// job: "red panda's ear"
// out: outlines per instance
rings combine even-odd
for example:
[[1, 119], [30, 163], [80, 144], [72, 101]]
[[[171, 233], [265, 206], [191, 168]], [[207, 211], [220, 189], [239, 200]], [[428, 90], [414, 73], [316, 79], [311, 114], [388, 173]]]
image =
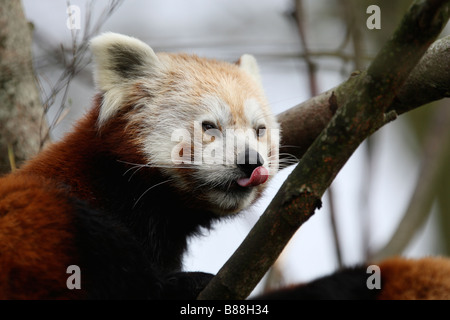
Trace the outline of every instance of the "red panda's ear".
[[261, 78], [260, 76], [258, 64], [254, 56], [247, 54], [243, 54], [245, 55], [242, 55], [237, 63], [241, 69], [245, 71], [249, 74], [259, 83], [261, 83]]
[[154, 77], [161, 72], [162, 66], [157, 56], [151, 48], [143, 42], [135, 38], [115, 33], [108, 32], [100, 35], [92, 39], [90, 43], [95, 65], [94, 70], [94, 77], [97, 88], [104, 93], [103, 102], [100, 112], [99, 121], [99, 126], [116, 113], [122, 105], [124, 92], [127, 92], [126, 87], [133, 83], [140, 78], [147, 77]]

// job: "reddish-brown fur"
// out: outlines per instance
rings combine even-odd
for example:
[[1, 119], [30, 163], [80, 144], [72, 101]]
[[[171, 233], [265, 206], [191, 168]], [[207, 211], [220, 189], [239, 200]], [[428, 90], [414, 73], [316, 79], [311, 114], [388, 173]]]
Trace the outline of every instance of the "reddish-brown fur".
[[66, 288], [67, 267], [76, 261], [76, 254], [73, 243], [71, 213], [72, 209], [71, 204], [67, 203], [67, 198], [60, 189], [55, 188], [53, 181], [46, 180], [21, 173], [16, 173], [0, 180], [0, 299], [52, 299], [73, 297], [76, 293], [69, 290], [49, 290], [49, 288]]
[[[93, 174], [92, 169], [103, 169], [96, 165], [97, 156], [105, 152], [112, 154], [118, 159], [126, 159], [131, 163], [141, 164], [145, 163], [137, 146], [139, 142], [133, 132], [138, 129], [128, 126], [123, 116], [119, 114], [109, 121], [99, 132], [97, 128], [97, 121], [99, 108], [101, 101], [100, 95], [95, 98], [95, 105], [76, 126], [74, 130], [66, 136], [64, 140], [51, 145], [34, 159], [24, 166], [16, 175], [29, 173], [53, 177], [59, 181], [63, 181], [72, 186], [77, 186], [71, 190], [76, 192], [75, 196], [92, 204], [100, 204], [105, 199], [97, 199], [98, 191], [92, 180], [93, 176], [99, 175], [99, 171]], [[92, 198], [95, 193], [97, 198]], [[124, 108], [124, 114], [128, 108]]]
[[101, 96], [96, 98], [96, 105], [77, 126], [74, 133], [70, 133], [63, 141], [51, 145], [34, 159], [29, 162], [21, 169], [0, 179], [0, 299], [74, 298], [79, 292], [67, 290], [66, 281], [69, 276], [66, 272], [68, 266], [79, 263], [74, 242], [74, 205], [69, 198], [74, 197], [98, 207], [102, 202], [98, 188], [92, 181], [92, 169], [100, 169], [94, 165], [99, 151], [109, 150], [120, 157], [124, 155], [131, 161], [142, 162], [132, 137], [133, 129], [129, 128], [125, 133], [122, 117], [118, 114], [100, 135], [107, 135], [108, 139], [100, 139], [96, 124]]
[[382, 289], [378, 299], [384, 300], [401, 299], [450, 299], [450, 260], [445, 258], [428, 257], [417, 260], [413, 259], [392, 258], [384, 261], [379, 264], [381, 272], [382, 284]]

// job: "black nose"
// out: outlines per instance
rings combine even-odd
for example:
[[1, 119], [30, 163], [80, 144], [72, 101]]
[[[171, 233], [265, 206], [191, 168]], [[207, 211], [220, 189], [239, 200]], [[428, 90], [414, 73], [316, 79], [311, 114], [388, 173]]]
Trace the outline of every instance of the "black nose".
[[260, 154], [256, 151], [252, 149], [248, 148], [246, 148], [245, 152], [242, 152], [238, 154], [237, 159], [237, 166], [245, 173], [247, 177], [250, 177], [253, 171], [258, 167], [263, 165], [264, 164], [264, 160]]

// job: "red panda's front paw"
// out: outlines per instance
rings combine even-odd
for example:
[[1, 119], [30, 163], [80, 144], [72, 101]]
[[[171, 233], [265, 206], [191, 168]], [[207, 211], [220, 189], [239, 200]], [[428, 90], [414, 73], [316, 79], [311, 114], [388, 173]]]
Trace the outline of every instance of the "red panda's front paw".
[[199, 294], [215, 275], [207, 273], [201, 272], [177, 272], [168, 275], [165, 279], [161, 295], [161, 299], [176, 300], [195, 300]]

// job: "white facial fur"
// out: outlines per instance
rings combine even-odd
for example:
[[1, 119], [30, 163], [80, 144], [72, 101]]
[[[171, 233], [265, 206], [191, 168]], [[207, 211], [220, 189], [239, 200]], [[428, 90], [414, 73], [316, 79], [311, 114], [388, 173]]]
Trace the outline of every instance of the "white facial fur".
[[[251, 204], [262, 191], [265, 185], [243, 189], [234, 183], [242, 174], [234, 163], [240, 146], [247, 145], [260, 153], [264, 160], [264, 165], [272, 176], [278, 169], [278, 124], [269, 109], [263, 93], [257, 63], [253, 56], [247, 55], [240, 57], [239, 66], [185, 55], [155, 54], [151, 48], [137, 39], [107, 32], [91, 41], [96, 65], [95, 77], [97, 86], [104, 94], [98, 122], [100, 127], [104, 125], [125, 105], [132, 103], [134, 108], [127, 116], [129, 123], [140, 128], [138, 134], [141, 148], [149, 166], [158, 167], [176, 188], [183, 192], [190, 193], [204, 200], [207, 208], [219, 215], [236, 213]], [[217, 129], [211, 134], [201, 126], [206, 122], [213, 123]], [[265, 137], [256, 137], [255, 129], [266, 127]], [[182, 154], [185, 163], [175, 162], [173, 158]], [[229, 147], [226, 139], [235, 141], [235, 146]], [[216, 153], [224, 149], [222, 157]]]

